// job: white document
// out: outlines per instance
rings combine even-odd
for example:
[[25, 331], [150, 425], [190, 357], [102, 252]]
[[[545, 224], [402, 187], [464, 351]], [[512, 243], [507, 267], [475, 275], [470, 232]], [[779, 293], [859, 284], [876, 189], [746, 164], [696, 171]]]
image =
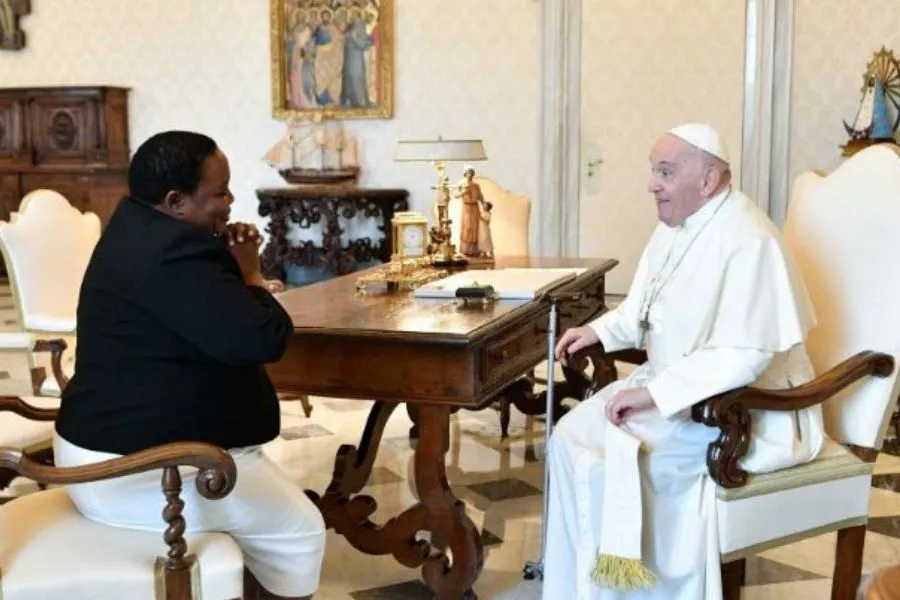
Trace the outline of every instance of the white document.
[[457, 289], [462, 287], [485, 286], [493, 286], [497, 299], [532, 299], [544, 291], [572, 279], [587, 270], [583, 268], [532, 269], [526, 268], [508, 268], [508, 269], [464, 271], [421, 286], [415, 289], [414, 296], [421, 298], [455, 298]]

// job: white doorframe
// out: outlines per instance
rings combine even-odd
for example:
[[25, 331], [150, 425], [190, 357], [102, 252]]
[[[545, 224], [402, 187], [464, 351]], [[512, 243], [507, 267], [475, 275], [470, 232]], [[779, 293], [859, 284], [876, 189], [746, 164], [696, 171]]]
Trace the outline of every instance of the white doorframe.
[[[541, 114], [539, 191], [531, 226], [531, 239], [536, 241], [532, 252], [542, 256], [578, 256], [582, 160], [581, 117], [581, 24], [582, 0], [542, 0], [541, 65]], [[789, 173], [790, 104], [794, 11], [794, 0], [746, 0], [744, 95], [740, 187], [763, 208], [777, 224], [781, 224], [786, 212], [790, 188]]]
[[541, 69], [541, 114], [539, 194], [531, 222], [531, 239], [536, 241], [536, 247], [531, 250], [538, 256], [579, 256], [579, 228], [581, 160], [581, 0], [542, 0]]

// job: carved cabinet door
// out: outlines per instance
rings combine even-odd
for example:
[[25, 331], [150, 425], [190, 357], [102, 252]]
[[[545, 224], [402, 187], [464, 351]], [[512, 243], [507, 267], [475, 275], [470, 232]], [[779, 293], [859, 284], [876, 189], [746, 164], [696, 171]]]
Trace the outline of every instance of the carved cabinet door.
[[[10, 213], [16, 210], [23, 195], [21, 190], [20, 179], [20, 175], [16, 173], [0, 173], [0, 221], [8, 221]], [[0, 260], [1, 265], [3, 260]]]
[[30, 164], [32, 157], [25, 139], [25, 100], [24, 96], [9, 95], [0, 97], [0, 168], [14, 170]]
[[30, 99], [31, 142], [34, 149], [34, 165], [48, 165], [53, 164], [66, 165], [75, 163], [81, 165], [92, 160], [96, 156], [99, 149], [97, 102], [92, 96], [50, 96]]

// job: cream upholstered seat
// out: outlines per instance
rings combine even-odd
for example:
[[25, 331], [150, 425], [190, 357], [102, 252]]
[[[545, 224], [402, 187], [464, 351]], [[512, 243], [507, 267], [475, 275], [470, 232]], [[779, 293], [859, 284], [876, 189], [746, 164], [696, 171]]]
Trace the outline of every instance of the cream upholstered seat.
[[[23, 495], [0, 507], [0, 596], [5, 600], [226, 600], [241, 598], [245, 590], [243, 555], [233, 538], [222, 533], [183, 534], [185, 525], [179, 496], [182, 486], [179, 466], [199, 469], [190, 484], [196, 484], [201, 495], [214, 501], [227, 495], [234, 487], [237, 474], [233, 458], [221, 448], [202, 443], [173, 443], [75, 469], [45, 466], [12, 447], [0, 448], [3, 465], [46, 484], [73, 484], [161, 468], [160, 508], [162, 512], [159, 531], [141, 531], [112, 527], [89, 520], [77, 511], [64, 487]], [[8, 397], [0, 406], [2, 410], [26, 414], [32, 409], [20, 401], [10, 402]]]
[[[79, 514], [62, 487], [21, 497], [5, 505], [0, 510], [0, 585], [3, 600], [166, 600], [157, 593], [156, 560], [166, 552], [161, 533], [120, 529], [92, 522]], [[199, 567], [194, 584], [203, 593], [194, 596], [194, 600], [228, 600], [243, 597], [243, 560], [240, 548], [229, 535], [221, 533], [204, 533], [185, 536], [189, 551], [196, 555]], [[165, 503], [160, 492], [161, 506]]]
[[[0, 245], [6, 265], [21, 329], [41, 337], [65, 338], [72, 351], [62, 365], [64, 377], [70, 377], [74, 370], [74, 350], [77, 306], [79, 290], [88, 262], [100, 235], [100, 221], [94, 213], [82, 213], [57, 192], [40, 188], [24, 196], [13, 222], [0, 224]], [[43, 395], [59, 395], [61, 386], [55, 374], [48, 369], [48, 376], [40, 388]], [[35, 359], [35, 366], [50, 366], [39, 354]]]

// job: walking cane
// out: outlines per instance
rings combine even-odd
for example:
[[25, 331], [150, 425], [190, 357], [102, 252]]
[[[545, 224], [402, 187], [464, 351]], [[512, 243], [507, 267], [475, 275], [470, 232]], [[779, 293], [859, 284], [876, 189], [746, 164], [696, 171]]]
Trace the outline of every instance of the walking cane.
[[524, 578], [531, 581], [537, 577], [543, 580], [544, 560], [546, 555], [547, 519], [549, 492], [549, 479], [550, 475], [547, 461], [550, 439], [554, 422], [553, 410], [554, 402], [555, 346], [556, 347], [558, 306], [560, 302], [580, 299], [581, 294], [576, 292], [549, 294], [544, 297], [549, 301], [550, 305], [548, 334], [546, 409], [545, 408], [546, 420], [544, 442], [544, 476], [542, 518], [542, 537], [540, 558], [536, 561], [527, 561], [523, 570]]

